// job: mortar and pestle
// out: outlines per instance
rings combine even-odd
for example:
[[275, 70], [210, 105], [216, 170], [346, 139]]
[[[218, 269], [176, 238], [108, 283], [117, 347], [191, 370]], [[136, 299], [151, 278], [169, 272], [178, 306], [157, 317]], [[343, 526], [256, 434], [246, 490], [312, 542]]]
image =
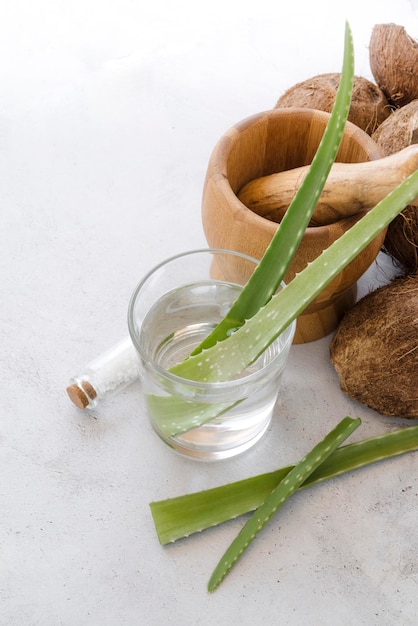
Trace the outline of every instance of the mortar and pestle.
[[[282, 108], [256, 114], [240, 122], [227, 131], [216, 144], [208, 164], [202, 198], [202, 223], [209, 247], [234, 250], [261, 259], [317, 150], [330, 114], [318, 110], [295, 108]], [[310, 262], [354, 224], [371, 208], [418, 166], [418, 148], [414, 146], [384, 159], [380, 148], [362, 129], [347, 121], [338, 154], [310, 223], [284, 280], [288, 282]], [[357, 294], [357, 281], [372, 263], [381, 249], [386, 233], [386, 229], [358, 255], [321, 293], [298, 318], [294, 343], [304, 343], [318, 339], [334, 331], [345, 312], [355, 304]], [[225, 268], [214, 268], [214, 274], [242, 284], [249, 276], [241, 276], [238, 267], [226, 276]]]

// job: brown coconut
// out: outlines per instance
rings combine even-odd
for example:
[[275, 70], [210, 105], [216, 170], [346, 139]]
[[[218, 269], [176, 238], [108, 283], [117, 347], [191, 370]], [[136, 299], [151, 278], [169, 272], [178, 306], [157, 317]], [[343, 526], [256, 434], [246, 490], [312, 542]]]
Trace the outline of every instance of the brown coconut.
[[380, 126], [372, 133], [372, 138], [382, 149], [386, 157], [412, 144], [418, 143], [418, 99], [416, 99], [401, 108], [395, 109]]
[[389, 224], [383, 244], [383, 249], [387, 254], [391, 256], [395, 263], [401, 270], [404, 275], [418, 275], [418, 206], [414, 205], [409, 205]]
[[[404, 274], [416, 274], [418, 270], [418, 200], [412, 204], [407, 206], [391, 223], [388, 227], [384, 243], [384, 251], [392, 257]], [[418, 143], [418, 98], [408, 104], [394, 111], [379, 127], [373, 134], [372, 138], [382, 149], [386, 157], [412, 144]]]
[[351, 398], [377, 411], [383, 415], [412, 419], [418, 419], [418, 277], [413, 277], [397, 278], [391, 283], [379, 288], [362, 298], [344, 317], [337, 329], [330, 347], [331, 360], [338, 374], [342, 390]]
[[[386, 97], [382, 91], [373, 83], [365, 78], [356, 75], [354, 81], [352, 97], [348, 120], [355, 124], [370, 135], [374, 132], [379, 125], [390, 115], [391, 109]], [[328, 73], [315, 76], [291, 87], [280, 97], [276, 104], [276, 108], [287, 107], [297, 107], [318, 109], [327, 112], [331, 112], [335, 99], [340, 80], [340, 73]]]
[[390, 103], [397, 107], [401, 107], [418, 98], [418, 42], [408, 34], [403, 26], [392, 23], [375, 25], [372, 31], [369, 46], [369, 59], [371, 71], [378, 86], [383, 91]]

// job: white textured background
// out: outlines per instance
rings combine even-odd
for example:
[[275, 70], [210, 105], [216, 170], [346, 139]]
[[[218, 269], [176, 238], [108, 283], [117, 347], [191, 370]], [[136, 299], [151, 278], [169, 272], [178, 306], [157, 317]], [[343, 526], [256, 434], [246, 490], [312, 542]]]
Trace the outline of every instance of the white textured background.
[[[396, 428], [398, 424], [344, 398], [328, 359], [329, 338], [293, 350], [276, 416], [267, 437], [252, 451], [232, 461], [203, 466], [171, 454], [151, 431], [144, 414], [139, 387], [133, 386], [89, 415], [76, 410], [64, 395], [68, 377], [126, 333], [126, 311], [130, 293], [144, 272], [170, 254], [205, 245], [200, 219], [200, 198], [208, 157], [220, 135], [238, 120], [271, 107], [286, 88], [317, 73], [340, 71], [345, 18], [351, 23], [356, 47], [356, 73], [370, 78], [367, 48], [373, 24], [392, 21], [404, 25], [411, 35], [418, 36], [418, 4], [416, 0], [372, 0], [330, 4], [327, 0], [283, 2], [266, 0], [220, 2], [99, 0], [3, 0], [0, 10], [0, 364], [0, 626], [90, 626], [280, 624], [326, 626], [416, 625], [418, 612], [418, 457], [413, 454], [352, 474], [296, 496], [271, 523], [214, 595], [207, 595], [206, 583], [214, 565], [242, 524], [240, 519], [163, 549], [157, 542], [147, 502], [245, 477], [296, 461], [346, 413], [364, 418], [357, 439]], [[381, 259], [361, 282], [362, 291], [386, 280], [391, 268]]]

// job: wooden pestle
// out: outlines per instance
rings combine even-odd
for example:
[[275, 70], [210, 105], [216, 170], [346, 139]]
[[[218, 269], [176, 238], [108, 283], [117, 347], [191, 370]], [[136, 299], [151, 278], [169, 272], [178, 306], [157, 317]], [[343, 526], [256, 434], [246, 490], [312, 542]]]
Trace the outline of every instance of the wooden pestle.
[[[373, 207], [401, 182], [418, 168], [418, 144], [413, 144], [392, 155], [376, 160], [358, 163], [343, 163], [337, 162], [332, 165], [329, 175], [311, 220], [310, 226], [326, 225]], [[252, 211], [263, 217], [275, 222], [280, 222], [308, 170], [308, 165], [269, 175], [250, 181], [238, 193], [239, 200]]]

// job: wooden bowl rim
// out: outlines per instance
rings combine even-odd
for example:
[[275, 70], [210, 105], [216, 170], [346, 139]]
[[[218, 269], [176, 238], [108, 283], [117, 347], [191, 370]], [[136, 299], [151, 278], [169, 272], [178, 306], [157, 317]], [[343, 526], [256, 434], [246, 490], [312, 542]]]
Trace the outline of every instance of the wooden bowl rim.
[[[228, 158], [231, 149], [240, 138], [243, 132], [255, 124], [277, 118], [293, 117], [309, 122], [314, 118], [324, 122], [324, 128], [330, 116], [330, 113], [315, 109], [295, 107], [282, 107], [256, 113], [238, 122], [229, 128], [221, 137], [215, 146], [210, 159], [209, 168], [211, 172], [211, 176], [216, 178], [217, 184], [231, 209], [239, 213], [240, 218], [251, 224], [258, 224], [274, 234], [279, 224], [255, 213], [240, 201], [230, 184], [228, 178]], [[366, 132], [351, 122], [347, 121], [344, 132], [351, 139], [358, 142], [368, 155], [370, 160], [380, 159], [384, 156], [380, 147]], [[333, 231], [340, 232], [347, 229], [367, 212], [363, 211], [355, 216], [350, 216], [329, 224], [321, 226], [308, 226], [303, 237], [309, 240], [315, 238], [329, 236]]]

